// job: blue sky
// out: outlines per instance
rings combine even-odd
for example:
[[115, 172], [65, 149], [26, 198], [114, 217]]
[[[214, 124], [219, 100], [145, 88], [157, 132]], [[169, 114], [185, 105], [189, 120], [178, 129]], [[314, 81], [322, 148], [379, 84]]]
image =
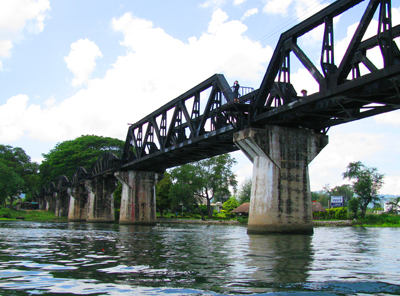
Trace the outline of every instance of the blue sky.
[[[236, 79], [244, 86], [259, 87], [280, 34], [332, 2], [325, 0], [204, 0], [197, 1], [168, 0], [109, 1], [105, 0], [1, 0], [0, 5], [0, 143], [23, 148], [34, 161], [40, 162], [42, 153], [47, 153], [56, 143], [75, 138], [81, 135], [92, 134], [126, 139], [127, 123], [133, 123], [215, 73], [223, 73], [230, 84]], [[330, 143], [310, 165], [311, 190], [320, 190], [327, 183], [332, 187], [345, 183], [340, 176], [350, 161], [360, 161], [386, 174], [385, 185], [380, 193], [400, 195], [400, 154], [399, 111], [332, 128], [329, 132]], [[356, 26], [367, 3], [362, 3], [335, 20], [335, 57], [339, 60], [350, 39], [349, 34]], [[318, 65], [322, 39], [321, 28], [299, 39], [299, 44], [312, 60]], [[316, 85], [302, 67], [294, 61], [292, 65], [292, 81], [297, 91], [303, 88], [316, 92]], [[240, 151], [232, 154], [239, 162], [235, 169], [240, 182], [251, 175], [252, 165]], [[392, 9], [394, 25], [400, 22], [400, 0], [392, 0]], [[379, 59], [379, 53], [371, 52], [371, 56]], [[372, 24], [368, 34], [376, 31]]]

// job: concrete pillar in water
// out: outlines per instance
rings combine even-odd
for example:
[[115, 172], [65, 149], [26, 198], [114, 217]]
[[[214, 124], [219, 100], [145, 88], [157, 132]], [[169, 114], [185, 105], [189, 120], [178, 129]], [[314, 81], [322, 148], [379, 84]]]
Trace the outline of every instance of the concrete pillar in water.
[[55, 198], [56, 193], [54, 192], [46, 192], [45, 195], [44, 200], [45, 198], [46, 204], [45, 209], [50, 212], [55, 213], [56, 207], [56, 196]]
[[312, 205], [309, 178], [308, 165], [328, 143], [328, 136], [315, 133], [311, 130], [290, 128], [274, 126], [268, 126], [262, 129], [250, 128], [234, 134], [234, 142], [246, 155], [253, 163], [253, 173], [248, 225], [248, 233], [301, 233], [305, 234], [313, 233]]
[[70, 191], [69, 190], [70, 196], [70, 201], [68, 217], [68, 221], [73, 222], [85, 222], [87, 217], [88, 207], [87, 209], [88, 192], [85, 187], [83, 182], [82, 184], [78, 184], [72, 187]]
[[69, 206], [70, 198], [70, 193], [71, 188], [68, 187], [61, 190], [55, 193], [56, 198], [55, 215], [58, 217], [68, 217]]
[[111, 223], [115, 222], [114, 209], [114, 198], [113, 194], [117, 187], [117, 181], [113, 175], [105, 174], [96, 177], [90, 180], [85, 181], [85, 187], [88, 192], [88, 204], [87, 206], [88, 210], [86, 222], [96, 222]]
[[156, 206], [155, 185], [164, 175], [147, 171], [135, 171], [131, 170], [129, 171], [119, 171], [115, 173], [116, 178], [122, 183], [120, 218], [119, 223], [124, 224], [156, 225]]

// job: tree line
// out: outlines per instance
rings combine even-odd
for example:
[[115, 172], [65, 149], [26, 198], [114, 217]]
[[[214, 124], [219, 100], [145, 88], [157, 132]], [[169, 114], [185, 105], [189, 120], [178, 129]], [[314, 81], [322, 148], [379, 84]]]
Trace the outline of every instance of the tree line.
[[[91, 135], [84, 135], [75, 139], [58, 143], [48, 153], [42, 154], [43, 160], [40, 165], [32, 161], [22, 148], [14, 148], [10, 146], [0, 145], [0, 205], [5, 206], [7, 198], [11, 207], [15, 197], [22, 193], [26, 193], [26, 200], [31, 200], [40, 193], [43, 188], [48, 188], [53, 181], [55, 185], [64, 174], [70, 181], [78, 167], [83, 167], [89, 172], [97, 160], [103, 153], [110, 152], [121, 158], [125, 142], [118, 139]], [[233, 166], [237, 161], [228, 154], [226, 154], [174, 168], [165, 173], [165, 178], [157, 185], [157, 207], [160, 212], [174, 209], [183, 204], [187, 207], [194, 207], [198, 209], [204, 204], [208, 207], [206, 215], [212, 216], [213, 212], [211, 201], [215, 202], [219, 201], [223, 203], [228, 201], [231, 197], [231, 190], [236, 194], [237, 188], [236, 177], [232, 170]], [[120, 207], [121, 186], [115, 193], [115, 209]], [[249, 192], [243, 201], [247, 201], [251, 198]], [[240, 194], [245, 191], [241, 190]]]
[[[114, 138], [91, 135], [85, 135], [75, 139], [58, 143], [47, 154], [42, 154], [43, 160], [40, 165], [32, 161], [22, 148], [14, 147], [7, 145], [0, 145], [0, 205], [5, 206], [8, 199], [11, 206], [15, 197], [22, 193], [26, 193], [26, 199], [31, 200], [44, 188], [48, 187], [53, 181], [56, 185], [60, 177], [64, 175], [71, 179], [79, 166], [89, 170], [103, 153], [112, 152], [118, 157], [122, 157], [124, 142]], [[156, 185], [157, 207], [162, 216], [165, 211], [175, 211], [180, 207], [197, 209], [204, 219], [213, 216], [213, 209], [211, 203], [222, 202], [227, 207], [236, 207], [245, 202], [250, 202], [251, 188], [251, 179], [246, 179], [239, 190], [237, 189], [238, 183], [232, 169], [236, 162], [229, 153], [211, 158], [173, 168], [167, 171], [163, 179]], [[350, 184], [346, 184], [332, 188], [326, 184], [321, 192], [312, 192], [312, 200], [318, 201], [325, 207], [329, 207], [330, 196], [343, 196], [345, 205], [356, 215], [364, 217], [368, 206], [372, 203], [376, 207], [380, 206], [380, 200], [379, 191], [383, 185], [384, 174], [379, 173], [377, 168], [368, 167], [359, 161], [349, 163], [346, 171], [342, 174], [343, 178], [353, 182]], [[121, 188], [118, 188], [115, 194], [115, 207], [119, 209]], [[392, 201], [393, 205], [397, 205], [400, 197]], [[201, 207], [206, 207], [206, 211], [202, 211]]]

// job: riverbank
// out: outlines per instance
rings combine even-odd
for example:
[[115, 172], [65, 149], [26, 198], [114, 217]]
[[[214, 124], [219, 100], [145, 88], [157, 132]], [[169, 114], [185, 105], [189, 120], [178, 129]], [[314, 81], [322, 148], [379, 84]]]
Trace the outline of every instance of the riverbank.
[[[386, 213], [378, 215], [367, 215], [364, 219], [352, 220], [314, 220], [314, 227], [341, 227], [345, 226], [362, 227], [400, 227], [400, 216], [385, 214]], [[56, 217], [55, 214], [45, 210], [13, 210], [6, 208], [0, 208], [0, 221], [15, 220], [46, 222], [68, 222], [67, 217]], [[236, 220], [204, 220], [199, 219], [163, 218], [157, 217], [157, 223], [162, 224], [197, 224], [220, 225], [246, 225], [246, 223], [241, 223]]]

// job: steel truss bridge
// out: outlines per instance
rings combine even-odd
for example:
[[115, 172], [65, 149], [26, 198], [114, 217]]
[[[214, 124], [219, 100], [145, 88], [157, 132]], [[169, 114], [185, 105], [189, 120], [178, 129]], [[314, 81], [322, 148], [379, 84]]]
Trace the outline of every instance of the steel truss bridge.
[[[140, 170], [161, 172], [167, 168], [238, 150], [233, 143], [233, 134], [237, 131], [251, 127], [260, 127], [271, 125], [310, 129], [323, 134], [327, 133], [330, 127], [352, 121], [399, 109], [400, 105], [400, 51], [394, 40], [400, 36], [400, 25], [392, 27], [391, 0], [370, 0], [365, 10], [359, 17], [359, 25], [355, 31], [343, 57], [339, 62], [334, 60], [334, 18], [353, 8], [365, 0], [339, 0], [282, 34], [279, 40], [259, 89], [241, 88], [241, 95], [238, 101], [234, 99], [234, 94], [223, 75], [216, 74], [191, 89], [158, 109], [129, 127], [127, 135], [122, 160], [110, 154], [102, 156], [89, 174], [81, 168], [77, 170], [74, 182], [117, 170]], [[319, 92], [306, 96], [298, 95], [290, 82], [291, 66], [294, 60], [301, 63], [319, 85]], [[315, 65], [298, 44], [298, 39], [319, 26], [323, 26], [323, 33], [319, 66]], [[375, 35], [367, 40], [364, 36], [369, 25], [376, 16], [379, 26]], [[375, 49], [380, 51], [380, 61], [370, 60], [370, 52]]]

